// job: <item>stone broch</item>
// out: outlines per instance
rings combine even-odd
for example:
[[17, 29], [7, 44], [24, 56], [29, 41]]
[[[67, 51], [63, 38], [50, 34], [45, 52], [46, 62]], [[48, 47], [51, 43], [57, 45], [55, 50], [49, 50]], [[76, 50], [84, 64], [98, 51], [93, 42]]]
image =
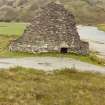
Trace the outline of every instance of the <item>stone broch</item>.
[[80, 38], [76, 28], [76, 23], [73, 14], [69, 11], [65, 9], [63, 5], [52, 2], [42, 7], [36, 12], [35, 16], [32, 20], [31, 24], [28, 26], [24, 32], [23, 36], [22, 36], [18, 39], [12, 42], [11, 43], [9, 47], [10, 50], [13, 51], [31, 52], [35, 53], [36, 52], [60, 52], [64, 50], [66, 51], [64, 52], [72, 52], [77, 53], [83, 55], [85, 55], [89, 53], [89, 46], [88, 42], [84, 42], [80, 40]]

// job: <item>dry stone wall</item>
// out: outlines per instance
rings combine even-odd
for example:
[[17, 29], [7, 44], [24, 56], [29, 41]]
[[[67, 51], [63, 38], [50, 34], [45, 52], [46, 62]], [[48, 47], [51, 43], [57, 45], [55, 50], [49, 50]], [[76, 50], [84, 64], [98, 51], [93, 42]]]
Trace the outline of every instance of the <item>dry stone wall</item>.
[[39, 9], [35, 15], [35, 16], [32, 20], [31, 25], [28, 26], [24, 32], [23, 36], [22, 36], [18, 39], [12, 42], [9, 48], [10, 48], [11, 51], [15, 51], [30, 52], [34, 52], [32, 53], [39, 52], [51, 52], [56, 51], [60, 52], [63, 44], [65, 43], [66, 44], [62, 47], [67, 47], [68, 52], [73, 52], [78, 53], [84, 55], [88, 54], [89, 52], [89, 44], [85, 42], [84, 43], [81, 41], [77, 31], [76, 26], [75, 20], [73, 14], [64, 8], [65, 7], [60, 4], [57, 4], [53, 2], [52, 2]]

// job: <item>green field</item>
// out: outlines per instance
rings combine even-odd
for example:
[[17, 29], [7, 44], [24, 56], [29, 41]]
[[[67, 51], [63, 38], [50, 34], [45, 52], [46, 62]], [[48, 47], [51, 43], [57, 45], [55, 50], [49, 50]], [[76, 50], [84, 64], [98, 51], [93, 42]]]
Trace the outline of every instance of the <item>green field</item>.
[[23, 31], [24, 33], [24, 29], [25, 29], [27, 24], [25, 23], [13, 23], [15, 22], [10, 23], [0, 22], [0, 35], [6, 35], [10, 36], [11, 35], [18, 35], [16, 36], [22, 35]]
[[69, 70], [67, 69], [59, 71], [59, 70], [55, 72], [51, 73], [47, 73], [45, 72], [32, 69], [27, 69], [18, 67], [18, 68], [11, 69], [7, 70], [0, 70], [0, 105], [105, 105], [105, 76], [99, 74], [83, 73], [77, 72], [74, 70]]

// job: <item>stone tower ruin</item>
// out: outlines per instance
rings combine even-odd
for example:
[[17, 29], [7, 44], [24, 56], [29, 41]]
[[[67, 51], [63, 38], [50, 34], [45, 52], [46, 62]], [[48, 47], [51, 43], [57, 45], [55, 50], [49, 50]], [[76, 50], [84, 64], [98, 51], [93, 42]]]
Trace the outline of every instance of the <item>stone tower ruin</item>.
[[52, 2], [44, 6], [39, 9], [35, 15], [35, 16], [32, 20], [31, 24], [28, 26], [24, 32], [24, 34], [18, 39], [12, 42], [11, 43], [9, 49], [12, 51], [30, 52], [34, 53], [37, 52], [65, 52], [63, 53], [72, 52], [77, 53], [83, 55], [87, 55], [89, 52], [89, 46], [88, 42], [85, 42], [81, 41], [79, 35], [77, 31], [76, 24], [73, 14], [69, 11], [65, 9], [63, 5]]

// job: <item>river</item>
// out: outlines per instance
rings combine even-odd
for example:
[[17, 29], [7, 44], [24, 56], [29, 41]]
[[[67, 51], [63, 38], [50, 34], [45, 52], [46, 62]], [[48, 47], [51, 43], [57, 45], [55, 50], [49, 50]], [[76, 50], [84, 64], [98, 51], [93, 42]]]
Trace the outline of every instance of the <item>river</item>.
[[97, 27], [90, 26], [86, 26], [80, 25], [78, 27], [77, 25], [78, 32], [80, 36], [81, 39], [89, 42], [90, 46], [90, 50], [98, 52], [100, 55], [105, 57], [105, 32], [100, 30], [99, 31]]

